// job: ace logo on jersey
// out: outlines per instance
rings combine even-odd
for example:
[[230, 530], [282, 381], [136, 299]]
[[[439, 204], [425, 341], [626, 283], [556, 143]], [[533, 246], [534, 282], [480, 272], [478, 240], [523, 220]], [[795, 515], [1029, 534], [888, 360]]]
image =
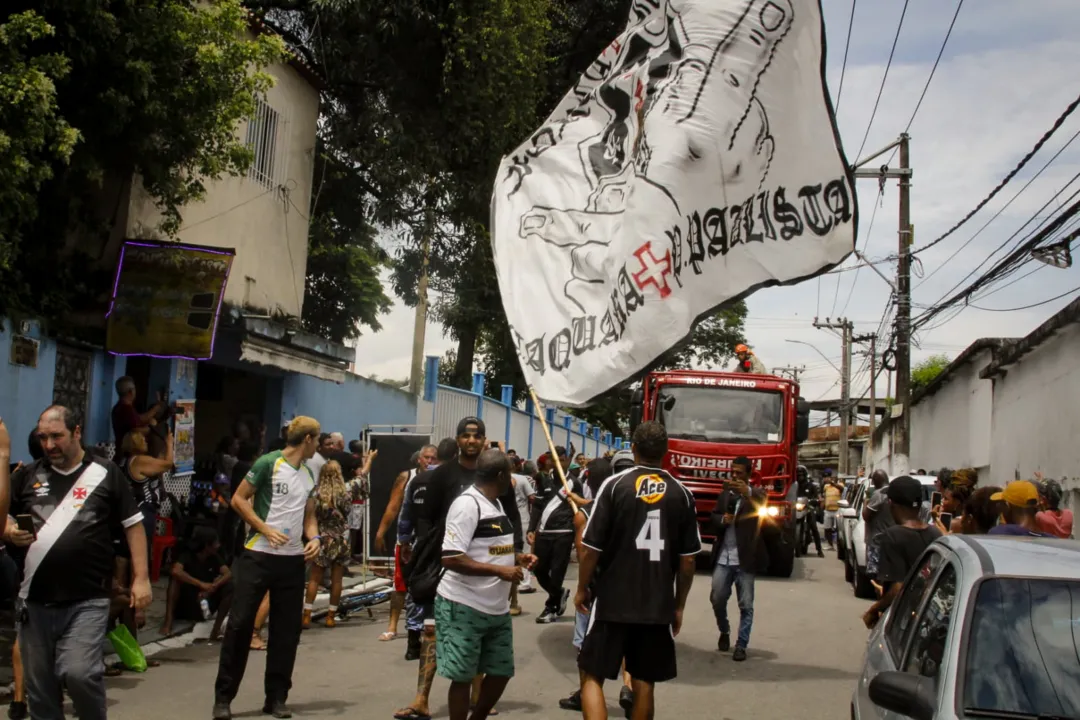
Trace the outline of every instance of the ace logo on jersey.
[[653, 474], [640, 477], [635, 481], [636, 494], [636, 498], [650, 504], [654, 504], [658, 502], [663, 498], [667, 488], [667, 484], [665, 480], [658, 475]]

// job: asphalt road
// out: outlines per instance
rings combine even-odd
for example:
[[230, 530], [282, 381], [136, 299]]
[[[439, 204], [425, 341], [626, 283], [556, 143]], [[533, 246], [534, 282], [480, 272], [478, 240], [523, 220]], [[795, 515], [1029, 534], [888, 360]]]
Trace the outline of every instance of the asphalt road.
[[[710, 577], [699, 573], [693, 588], [678, 645], [679, 678], [658, 688], [658, 718], [797, 718], [804, 720], [848, 718], [850, 697], [858, 675], [867, 634], [859, 618], [868, 603], [854, 598], [835, 554], [827, 551], [826, 558], [798, 559], [793, 580], [758, 579], [756, 590], [755, 619], [748, 660], [738, 664], [716, 650], [717, 632], [708, 598]], [[387, 612], [383, 605], [373, 621], [356, 618], [331, 630], [319, 627], [303, 633], [289, 702], [297, 717], [341, 717], [390, 718], [394, 710], [410, 702], [415, 691], [416, 664], [403, 660], [404, 640], [382, 643], [376, 637], [385, 627]], [[577, 675], [572, 639], [572, 615], [550, 626], [533, 623], [542, 603], [540, 593], [522, 597], [525, 613], [515, 621], [517, 673], [498, 707], [501, 717], [557, 718], [574, 716], [558, 708], [557, 701], [575, 687]], [[162, 664], [143, 675], [130, 674], [107, 680], [111, 717], [120, 720], [161, 720], [210, 717], [218, 647], [202, 644], [157, 655]], [[232, 706], [236, 717], [261, 717], [263, 653], [252, 653], [243, 688]], [[434, 717], [447, 717], [446, 681], [437, 678], [431, 699]], [[608, 695], [613, 717], [622, 717], [616, 706], [617, 688], [610, 682]], [[733, 621], [738, 617], [734, 596], [730, 604]]]

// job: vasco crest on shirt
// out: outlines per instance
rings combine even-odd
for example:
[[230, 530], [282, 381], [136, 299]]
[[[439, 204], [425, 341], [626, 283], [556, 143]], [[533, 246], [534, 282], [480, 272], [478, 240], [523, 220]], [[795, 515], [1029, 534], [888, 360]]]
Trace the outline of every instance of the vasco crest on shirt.
[[664, 497], [667, 486], [666, 480], [656, 474], [650, 474], [639, 477], [635, 482], [636, 498], [643, 501], [648, 504], [654, 504], [660, 501]]

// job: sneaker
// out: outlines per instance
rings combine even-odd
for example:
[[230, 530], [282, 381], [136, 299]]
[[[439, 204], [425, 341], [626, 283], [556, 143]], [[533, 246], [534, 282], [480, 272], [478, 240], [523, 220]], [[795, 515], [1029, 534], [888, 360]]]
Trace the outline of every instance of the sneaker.
[[619, 698], [619, 704], [622, 709], [628, 713], [633, 710], [634, 700], [634, 693], [632, 689], [627, 687], [625, 685], [620, 689]]
[[563, 616], [567, 609], [570, 593], [569, 589], [563, 589], [560, 603], [558, 609], [557, 616]]
[[568, 697], [559, 700], [559, 706], [561, 709], [578, 712], [582, 712], [581, 694], [580, 690], [576, 690]]
[[283, 700], [273, 700], [267, 699], [262, 709], [263, 714], [267, 714], [271, 715], [275, 718], [283, 719], [292, 717], [292, 713]]
[[721, 652], [726, 652], [730, 650], [731, 646], [730, 641], [730, 637], [729, 633], [721, 633], [718, 642], [718, 650]]
[[12, 701], [9, 706], [8, 715], [9, 720], [26, 720], [29, 716], [27, 704], [26, 702], [22, 702]]
[[232, 719], [230, 703], [226, 701], [216, 701], [213, 707], [212, 716], [213, 720], [230, 720]]
[[747, 652], [745, 648], [740, 647], [736, 647], [733, 654], [733, 661], [745, 661], [747, 658]]
[[819, 550], [816, 555], [820, 558], [824, 558], [825, 556], [823, 551]]
[[530, 585], [531, 586], [519, 586], [519, 594], [533, 594], [537, 592], [536, 588]]
[[547, 624], [554, 623], [558, 616], [556, 612], [546, 608], [536, 619], [536, 624]]

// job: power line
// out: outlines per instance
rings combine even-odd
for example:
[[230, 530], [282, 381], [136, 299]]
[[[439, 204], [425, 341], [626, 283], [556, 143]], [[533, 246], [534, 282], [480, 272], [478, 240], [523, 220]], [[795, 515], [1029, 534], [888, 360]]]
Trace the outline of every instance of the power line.
[[1010, 312], [1030, 309], [1042, 306], [1063, 298], [1080, 291], [1080, 287], [1076, 287], [1071, 290], [1049, 299], [1036, 303], [1013, 308], [985, 308], [970, 304], [968, 306], [978, 310], [993, 312]]
[[887, 63], [866, 131], [859, 149], [855, 157], [860, 159], [869, 136], [870, 131], [876, 115], [894, 55], [908, 6], [910, 0], [905, 0], [892, 46]]
[[[915, 289], [926, 282], [964, 249], [1007, 209], [1076, 139], [1080, 134], [1079, 129], [1025, 184], [1013, 197], [994, 214], [991, 218], [948, 258], [922, 279]], [[1079, 177], [1080, 172], [1064, 186], [1067, 187]], [[1054, 197], [1056, 198], [1064, 189], [1063, 187]]]
[[1043, 135], [1032, 149], [1026, 154], [1012, 171], [1002, 179], [998, 185], [971, 211], [952, 227], [943, 234], [923, 247], [912, 250], [912, 255], [922, 252], [941, 242], [962, 226], [991, 201], [1033, 157], [1054, 134], [1080, 103], [1080, 95], [1068, 105], [1065, 110], [1057, 119], [1053, 125]]
[[959, 14], [965, 0], [959, 0], [957, 7], [949, 26], [943, 42], [918, 101], [905, 129], [905, 135], [909, 131], [925, 97], [943, 55], [946, 46], [949, 40]]
[[852, 33], [853, 23], [857, 0], [852, 0], [852, 4], [847, 35], [839, 85], [837, 92], [835, 107], [835, 113], [838, 114], [839, 110], [842, 91], [848, 58]]
[[[864, 238], [863, 249], [864, 254], [868, 245], [877, 212], [881, 204], [880, 201], [875, 203], [869, 224]], [[850, 288], [844, 305], [838, 314], [843, 315], [847, 308], [853, 295], [853, 292], [858, 280], [859, 274], [862, 264], [855, 267], [856, 272]], [[838, 276], [837, 281], [837, 298], [839, 291], [840, 279]], [[833, 309], [835, 312], [836, 298], [834, 298]]]

